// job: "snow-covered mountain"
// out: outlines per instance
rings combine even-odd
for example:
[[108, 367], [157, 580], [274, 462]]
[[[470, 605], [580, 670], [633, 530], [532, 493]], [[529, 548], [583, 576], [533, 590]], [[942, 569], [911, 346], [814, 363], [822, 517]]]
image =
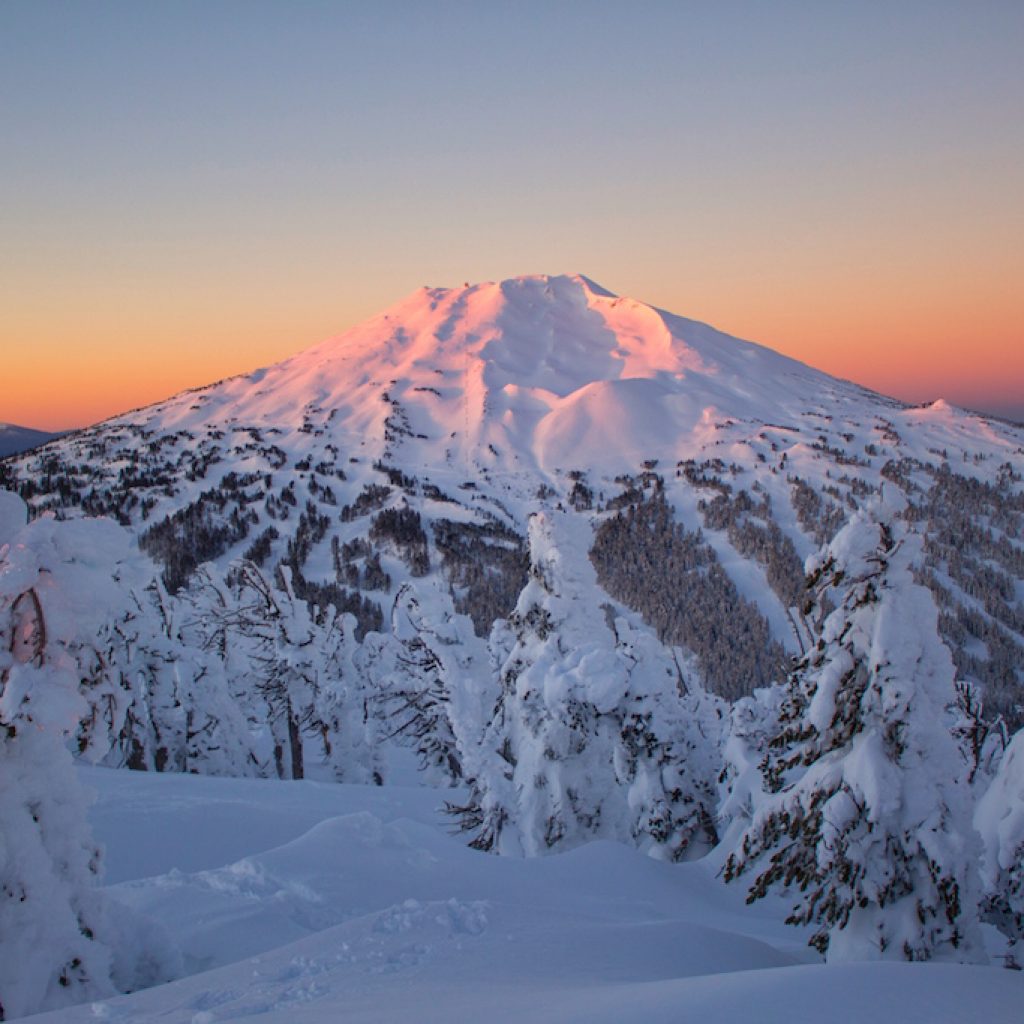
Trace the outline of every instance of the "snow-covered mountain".
[[[224, 565], [245, 552], [269, 567], [287, 560], [299, 584], [356, 612], [362, 630], [382, 627], [402, 582], [427, 574], [452, 587], [458, 609], [471, 614], [480, 636], [511, 611], [526, 581], [528, 518], [543, 509], [573, 509], [607, 596], [642, 614], [663, 639], [686, 649], [711, 687], [730, 698], [770, 680], [800, 643], [790, 612], [802, 586], [802, 563], [871, 494], [899, 489], [928, 538], [922, 571], [940, 604], [943, 635], [954, 648], [961, 673], [981, 681], [998, 708], [1015, 717], [1024, 660], [1021, 547], [1024, 429], [960, 410], [940, 400], [922, 408], [905, 405], [713, 328], [611, 293], [582, 276], [533, 276], [458, 288], [424, 288], [352, 330], [266, 369], [225, 380], [75, 433], [0, 467], [34, 509], [113, 514], [140, 534], [144, 548], [164, 563], [172, 590], [184, 584], [200, 561]], [[664, 571], [668, 548], [690, 559], [688, 575]], [[717, 618], [736, 628], [715, 647], [705, 625]], [[631, 507], [650, 520], [644, 532], [624, 518]]]
[[[482, 977], [522, 991], [558, 973], [547, 1018], [533, 998], [506, 1003], [505, 1019], [626, 1019], [639, 985], [651, 1019], [676, 1019], [680, 1000], [703, 1000], [709, 1019], [735, 1019], [737, 1000], [772, 998], [778, 1020], [831, 984], [849, 994], [851, 1020], [872, 1013], [862, 994], [882, 983], [889, 1020], [911, 1005], [969, 1005], [982, 998], [991, 1019], [1014, 1019], [1014, 984], [965, 968], [926, 976], [790, 966], [804, 938], [828, 959], [1014, 961], [1024, 933], [1024, 760], [1008, 733], [1024, 722], [1024, 430], [937, 403], [913, 409], [711, 328], [614, 296], [581, 277], [533, 277], [453, 290], [424, 290], [346, 334], [276, 365], [141, 409], [0, 462], [0, 828], [12, 853], [0, 865], [7, 901], [0, 944], [0, 1017], [33, 1012], [192, 1020], [294, 1013], [294, 1000], [321, 1001], [304, 1019], [318, 1020], [356, 987], [376, 1020], [383, 988], [360, 979], [384, 970], [393, 1014], [428, 1003], [439, 1021], [492, 1010]], [[99, 890], [100, 856], [91, 833], [128, 800], [110, 843], [132, 886]], [[107, 804], [89, 824], [71, 757], [83, 764], [146, 770], [117, 781], [94, 772]], [[138, 839], [158, 790], [174, 797], [161, 839]], [[589, 991], [597, 961], [628, 985], [610, 1001]], [[110, 1005], [99, 1000], [184, 973], [200, 975]], [[277, 828], [298, 800], [313, 817], [290, 836]], [[204, 816], [205, 846], [188, 833], [192, 801]], [[249, 810], [220, 819], [226, 793], [241, 794]], [[308, 782], [254, 794], [266, 777]], [[169, 773], [248, 777], [176, 783]], [[743, 889], [764, 911], [739, 912]], [[738, 988], [716, 975], [747, 968]], [[782, 915], [803, 934], [782, 938]]]

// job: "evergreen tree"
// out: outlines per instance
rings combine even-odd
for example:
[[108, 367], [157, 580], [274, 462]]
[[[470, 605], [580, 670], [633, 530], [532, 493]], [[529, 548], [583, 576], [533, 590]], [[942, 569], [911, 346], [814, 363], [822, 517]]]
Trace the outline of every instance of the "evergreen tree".
[[276, 588], [255, 564], [242, 561], [235, 566], [231, 575], [232, 593], [222, 622], [245, 663], [247, 684], [264, 700], [267, 711], [266, 721], [272, 733], [274, 765], [279, 778], [304, 778], [306, 754], [304, 734], [323, 736], [325, 726], [318, 714], [323, 659], [318, 624], [306, 602], [296, 597], [292, 585], [292, 571], [289, 566], [279, 565]]
[[[296, 595], [291, 566], [279, 565], [275, 585], [255, 564], [243, 560], [235, 564], [223, 578], [211, 566], [203, 567], [186, 595], [192, 609], [178, 632], [190, 654], [198, 646], [197, 663], [217, 690], [226, 693], [219, 680], [230, 680], [231, 695], [243, 712], [252, 733], [269, 735], [270, 748], [262, 758], [279, 778], [303, 778], [310, 763], [326, 767], [336, 779], [355, 782], [379, 781], [379, 766], [362, 677], [362, 659], [355, 637], [356, 620], [350, 614], [338, 614], [332, 604], [321, 608]], [[223, 743], [218, 715], [209, 724], [209, 742]], [[254, 747], [245, 751], [250, 762], [257, 757]], [[236, 715], [232, 735], [242, 730]], [[193, 726], [190, 732], [197, 741], [201, 730]]]
[[778, 732], [780, 710], [785, 690], [781, 685], [756, 689], [753, 694], [736, 701], [730, 709], [728, 732], [722, 750], [723, 768], [719, 778], [719, 801], [717, 815], [717, 826], [724, 846], [728, 847], [748, 828], [758, 810], [768, 797], [761, 769], [771, 739]]
[[978, 804], [975, 815], [975, 823], [984, 843], [982, 875], [985, 892], [982, 905], [984, 919], [996, 925], [1010, 941], [1011, 954], [1024, 937], [1024, 731], [1019, 731], [1013, 738], [1002, 757], [992, 782]]
[[678, 860], [715, 842], [713, 810], [722, 714], [717, 702], [697, 687], [687, 688], [678, 660], [651, 635], [602, 607], [583, 533], [569, 515], [553, 513], [532, 517], [530, 578], [504, 633], [497, 629], [491, 640], [502, 684], [495, 712], [479, 746], [471, 749], [466, 773], [471, 785], [471, 800], [463, 807], [452, 807], [477, 848], [503, 853], [533, 855], [603, 837], [634, 843], [658, 856]]
[[449, 593], [424, 585], [403, 584], [395, 598], [391, 616], [390, 654], [386, 671], [380, 678], [377, 700], [385, 718], [387, 735], [413, 747], [429, 782], [453, 787], [462, 779], [465, 731], [478, 735], [481, 714], [473, 711], [486, 687], [487, 666], [482, 643], [474, 634], [472, 620], [456, 613]]
[[86, 820], [87, 801], [74, 772], [66, 741], [87, 710], [79, 689], [81, 653], [88, 649], [102, 608], [118, 589], [110, 577], [131, 557], [128, 535], [111, 521], [59, 522], [47, 516], [25, 526], [26, 507], [9, 492], [0, 492], [0, 1020], [112, 994], [115, 988], [166, 980], [171, 964], [136, 929], [129, 912], [113, 914], [98, 889], [102, 859]]
[[106, 766], [131, 769], [245, 776], [260, 773], [247, 723], [229, 689], [223, 661], [208, 650], [187, 623], [195, 611], [186, 591], [171, 596], [157, 577], [145, 587], [134, 587], [122, 595], [126, 599], [96, 626], [93, 643], [78, 650], [80, 685], [87, 707], [75, 734], [76, 753], [81, 759]]
[[[920, 552], [919, 537], [888, 525], [872, 512], [857, 514], [811, 567], [809, 609], [818, 631], [817, 642], [792, 673], [764, 772], [771, 794], [726, 864], [726, 879], [753, 872], [748, 903], [778, 888], [798, 896], [788, 922], [815, 927], [810, 942], [830, 959], [974, 959], [980, 957], [976, 909], [975, 860], [965, 784], [955, 778], [962, 765], [944, 720], [944, 708], [953, 696], [954, 670], [950, 654], [937, 636], [937, 613], [929, 593], [913, 581], [911, 565]], [[825, 616], [829, 598], [836, 608]]]

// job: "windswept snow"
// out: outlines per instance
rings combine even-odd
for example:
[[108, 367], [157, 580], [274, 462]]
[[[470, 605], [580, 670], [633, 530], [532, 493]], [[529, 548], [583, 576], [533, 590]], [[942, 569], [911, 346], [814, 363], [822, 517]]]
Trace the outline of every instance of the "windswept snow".
[[608, 1021], [794, 1022], [820, 1020], [824, 1005], [831, 1021], [1017, 1021], [1024, 988], [1020, 974], [997, 969], [911, 965], [856, 965], [833, 968], [810, 962], [801, 934], [783, 925], [781, 904], [744, 908], [741, 890], [724, 887], [707, 862], [667, 865], [619, 844], [596, 842], [562, 855], [530, 860], [493, 857], [469, 849], [447, 834], [436, 791], [205, 778], [83, 769], [81, 778], [99, 794], [91, 819], [108, 852], [115, 900], [157, 916], [182, 948], [189, 976], [157, 988], [35, 1017], [33, 1021], [207, 1024], [225, 1020], [317, 1024], [329, 1022]]
[[[644, 458], [675, 459], [695, 457], [722, 436], [715, 436], [725, 423], [736, 427], [736, 439], [751, 440], [765, 424], [809, 425], [800, 417], [819, 412], [826, 422], [863, 418], [863, 439], [871, 441], [869, 416], [879, 414], [925, 427], [928, 438], [920, 454], [937, 440], [962, 441], [977, 434], [979, 418], [941, 402], [914, 410], [751, 342], [742, 341], [710, 327], [613, 294], [580, 275], [538, 276], [453, 288], [423, 288], [351, 330], [273, 366], [182, 395], [110, 422], [138, 422], [168, 430], [231, 422], [299, 427], [309, 410], [333, 410], [330, 433], [348, 450], [373, 437], [371, 453], [379, 457], [388, 409], [381, 396], [400, 403], [410, 425], [401, 460], [414, 469], [470, 466], [478, 459], [508, 475], [536, 465], [546, 473], [573, 465], [601, 466], [610, 474], [633, 471]], [[989, 425], [986, 438], [996, 449], [1012, 450], [1002, 433]], [[488, 444], [502, 453], [489, 461]]]

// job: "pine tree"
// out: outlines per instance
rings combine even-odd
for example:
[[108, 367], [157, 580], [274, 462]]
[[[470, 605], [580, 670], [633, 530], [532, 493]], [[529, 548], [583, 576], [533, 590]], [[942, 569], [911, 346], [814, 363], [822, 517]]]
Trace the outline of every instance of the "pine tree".
[[246, 721], [229, 690], [223, 662], [204, 646], [194, 631], [183, 630], [183, 624], [196, 614], [187, 590], [171, 596], [157, 577], [144, 588], [134, 587], [123, 594], [123, 606], [109, 609], [107, 617], [97, 626], [92, 643], [77, 650], [82, 694], [88, 706], [75, 734], [76, 756], [91, 763], [132, 769], [246, 776], [260, 773]]
[[984, 919], [998, 927], [1010, 941], [1011, 953], [1024, 938], [1024, 731], [1019, 731], [1013, 738], [1002, 757], [994, 777], [976, 809], [974, 821], [983, 841], [982, 878], [985, 891], [982, 906]]
[[472, 713], [472, 705], [485, 687], [484, 677], [487, 671], [482, 642], [474, 635], [472, 620], [456, 613], [450, 595], [444, 590], [405, 583], [399, 590], [392, 607], [388, 667], [379, 680], [380, 691], [376, 699], [386, 720], [386, 735], [414, 748], [428, 782], [454, 787], [462, 778], [464, 736], [458, 735], [481, 717]]
[[815, 645], [793, 670], [765, 768], [769, 798], [726, 863], [726, 879], [754, 873], [748, 903], [777, 889], [798, 895], [788, 922], [815, 927], [810, 942], [830, 959], [975, 959], [981, 957], [976, 916], [975, 852], [960, 758], [944, 721], [944, 708], [953, 696], [954, 671], [950, 655], [937, 636], [937, 613], [929, 593], [913, 582], [911, 564], [921, 551], [919, 538], [868, 513], [857, 514], [811, 567], [809, 611], [818, 631]]
[[222, 626], [231, 639], [226, 642], [241, 649], [233, 655], [245, 663], [247, 683], [264, 701], [267, 712], [266, 720], [273, 738], [273, 754], [276, 773], [281, 778], [299, 779], [305, 777], [306, 746], [303, 735], [323, 736], [325, 727], [318, 714], [321, 688], [325, 681], [322, 672], [323, 656], [321, 631], [312, 610], [295, 595], [290, 566], [278, 566], [276, 588], [255, 564], [243, 561], [233, 567], [231, 592], [223, 615]]
[[469, 750], [467, 772], [472, 794], [466, 806], [452, 808], [477, 848], [502, 853], [534, 855], [600, 838], [631, 842], [657, 856], [678, 860], [716, 841], [712, 811], [722, 716], [718, 703], [698, 688], [686, 688], [678, 660], [646, 630], [632, 628], [625, 618], [603, 609], [582, 533], [570, 517], [553, 513], [534, 516], [530, 527], [531, 575], [505, 633], [497, 629], [491, 640], [501, 684], [496, 710], [479, 746]]
[[729, 846], [748, 828], [755, 815], [767, 798], [761, 769], [770, 741], [778, 732], [780, 707], [785, 691], [782, 685], [756, 689], [752, 695], [738, 699], [730, 709], [728, 731], [722, 750], [723, 768], [719, 778], [719, 800], [717, 814], [717, 825], [723, 846]]
[[[117, 589], [110, 576], [130, 553], [129, 536], [112, 522], [80, 521], [64, 523], [45, 517], [25, 526], [26, 508], [8, 492], [0, 492], [0, 1020], [113, 994], [115, 979], [130, 981], [151, 954], [127, 917], [111, 913], [99, 888], [101, 857], [86, 820], [87, 800], [76, 779], [66, 741], [87, 711], [79, 687], [82, 652], [89, 650], [101, 610]], [[166, 980], [157, 956], [150, 966], [149, 983]]]

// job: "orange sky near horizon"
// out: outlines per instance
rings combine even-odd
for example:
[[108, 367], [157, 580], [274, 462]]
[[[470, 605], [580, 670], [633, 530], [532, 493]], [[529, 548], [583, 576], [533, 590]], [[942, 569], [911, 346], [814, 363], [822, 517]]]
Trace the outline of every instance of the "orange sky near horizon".
[[[61, 316], [29, 316], [3, 325], [5, 371], [0, 379], [0, 420], [52, 431], [84, 426], [175, 393], [277, 361], [342, 331], [404, 297], [416, 285], [388, 294], [384, 285], [366, 294], [303, 295], [290, 303], [271, 293], [261, 310], [258, 297], [242, 309], [227, 301], [219, 311], [177, 300], [173, 316], [154, 297], [136, 309], [123, 304], [113, 317], [97, 310]], [[724, 284], [717, 295], [661, 282], [624, 288], [607, 276], [588, 273], [606, 288], [710, 324], [733, 335], [760, 342], [833, 374], [914, 403], [944, 397], [965, 407], [1024, 417], [1024, 312], [1016, 296], [990, 286], [983, 302], [977, 291], [892, 289], [889, 295], [842, 294], [839, 290], [772, 280], [730, 295]], [[460, 280], [422, 282], [452, 286]]]
[[636, 6], [601, 0], [476, 4], [382, 0], [372, 5], [234, 0], [142, 4], [120, 1], [13, 0], [0, 6], [0, 134], [5, 148], [0, 188], [0, 421], [47, 430], [77, 427], [286, 357], [382, 311], [422, 284], [445, 286], [537, 273], [583, 273], [607, 288], [784, 352], [828, 372], [914, 403], [935, 398], [1024, 420], [1024, 3], [905, 0], [901, 4], [650, 0]]

